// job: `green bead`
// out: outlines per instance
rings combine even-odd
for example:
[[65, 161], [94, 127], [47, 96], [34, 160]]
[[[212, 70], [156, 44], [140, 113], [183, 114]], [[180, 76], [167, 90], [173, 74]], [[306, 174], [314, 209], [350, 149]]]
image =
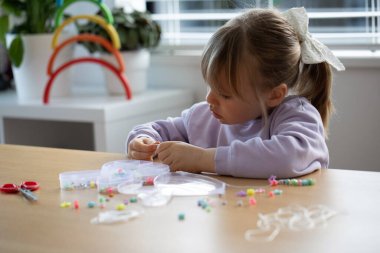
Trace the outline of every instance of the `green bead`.
[[185, 218], [185, 214], [183, 213], [179, 213], [178, 215], [178, 219], [181, 221], [183, 221]]

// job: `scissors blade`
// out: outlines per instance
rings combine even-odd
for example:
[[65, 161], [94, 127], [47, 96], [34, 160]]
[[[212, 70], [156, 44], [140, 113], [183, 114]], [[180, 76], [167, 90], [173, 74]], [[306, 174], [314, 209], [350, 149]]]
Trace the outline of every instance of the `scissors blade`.
[[19, 191], [22, 193], [25, 198], [31, 201], [37, 201], [38, 199], [31, 191], [26, 189], [20, 188], [19, 187]]

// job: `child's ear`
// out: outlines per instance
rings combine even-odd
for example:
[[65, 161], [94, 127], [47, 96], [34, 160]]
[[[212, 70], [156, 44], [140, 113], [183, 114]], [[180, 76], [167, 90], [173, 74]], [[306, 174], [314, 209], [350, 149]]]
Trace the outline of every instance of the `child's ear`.
[[287, 94], [288, 90], [288, 88], [286, 84], [284, 83], [282, 83], [269, 91], [266, 102], [267, 107], [272, 108], [278, 106], [283, 100]]

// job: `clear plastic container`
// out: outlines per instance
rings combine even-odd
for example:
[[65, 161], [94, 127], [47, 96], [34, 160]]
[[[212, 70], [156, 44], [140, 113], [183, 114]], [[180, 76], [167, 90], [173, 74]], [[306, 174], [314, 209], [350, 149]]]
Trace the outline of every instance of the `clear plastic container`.
[[72, 171], [64, 172], [59, 174], [60, 186], [61, 189], [66, 190], [86, 189], [89, 188], [96, 188], [96, 181], [100, 174], [100, 170], [86, 170], [84, 171]]
[[117, 187], [120, 184], [138, 184], [142, 186], [147, 179], [153, 179], [159, 175], [170, 171], [169, 166], [160, 163], [137, 160], [116, 160], [104, 164], [100, 170], [72, 171], [60, 173], [59, 175], [60, 185], [61, 189], [68, 190], [92, 188], [97, 188], [100, 193], [114, 193], [118, 192]]
[[146, 161], [136, 160], [118, 160], [110, 162], [104, 164], [101, 169], [100, 175], [97, 182], [98, 186], [98, 191], [102, 193], [118, 192], [117, 188], [119, 184], [135, 185], [136, 184], [139, 186], [144, 184], [145, 180], [149, 178], [154, 178], [159, 175], [165, 173], [169, 172], [169, 166], [164, 164]]

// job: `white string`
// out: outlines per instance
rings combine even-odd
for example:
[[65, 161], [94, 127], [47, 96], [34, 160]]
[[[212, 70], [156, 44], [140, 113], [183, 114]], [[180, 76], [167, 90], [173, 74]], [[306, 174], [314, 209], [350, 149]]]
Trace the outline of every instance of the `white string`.
[[292, 205], [284, 208], [280, 208], [275, 212], [264, 214], [259, 213], [258, 215], [257, 228], [247, 230], [244, 235], [245, 239], [249, 241], [264, 242], [269, 242], [275, 239], [282, 229], [287, 229], [293, 231], [304, 231], [326, 226], [327, 224], [327, 220], [337, 214], [336, 212], [325, 206], [319, 205], [311, 206], [307, 208], [297, 205]]

